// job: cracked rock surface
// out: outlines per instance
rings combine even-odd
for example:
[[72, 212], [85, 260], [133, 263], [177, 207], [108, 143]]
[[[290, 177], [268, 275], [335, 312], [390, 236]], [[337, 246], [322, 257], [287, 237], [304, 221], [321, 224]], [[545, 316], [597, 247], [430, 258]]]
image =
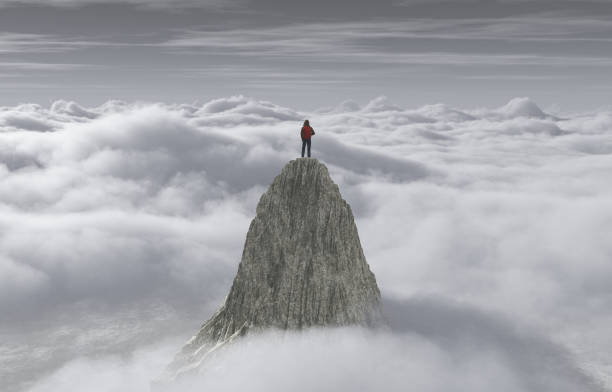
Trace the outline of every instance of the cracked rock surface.
[[325, 165], [315, 159], [301, 158], [289, 162], [262, 196], [247, 235], [239, 268], [224, 304], [202, 327], [177, 356], [169, 368], [176, 374], [196, 367], [223, 344], [250, 331], [267, 328], [286, 329], [301, 329], [313, 326], [336, 326], [351, 325], [376, 326], [383, 323], [380, 294], [374, 275], [370, 270], [363, 253], [351, 208], [341, 196], [338, 187], [332, 180]]

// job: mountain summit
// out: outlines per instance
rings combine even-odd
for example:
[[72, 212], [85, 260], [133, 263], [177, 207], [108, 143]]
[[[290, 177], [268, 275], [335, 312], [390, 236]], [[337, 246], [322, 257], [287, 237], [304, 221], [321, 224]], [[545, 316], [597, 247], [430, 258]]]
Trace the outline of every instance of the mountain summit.
[[254, 218], [248, 231], [240, 265], [225, 303], [201, 328], [176, 357], [168, 369], [175, 375], [197, 368], [202, 361], [225, 343], [252, 330], [269, 328], [297, 330], [313, 326], [338, 326], [351, 325], [374, 326], [382, 323], [380, 292], [364, 256], [351, 209], [330, 177], [326, 166], [315, 159], [301, 158], [288, 163], [260, 199]]

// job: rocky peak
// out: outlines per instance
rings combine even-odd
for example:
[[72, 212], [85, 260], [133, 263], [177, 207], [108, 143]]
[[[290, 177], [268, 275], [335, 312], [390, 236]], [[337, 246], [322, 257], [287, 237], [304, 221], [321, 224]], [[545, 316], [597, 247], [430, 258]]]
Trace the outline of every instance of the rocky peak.
[[336, 326], [351, 325], [374, 326], [382, 323], [380, 294], [374, 275], [370, 270], [363, 253], [351, 208], [341, 196], [338, 187], [332, 180], [325, 165], [315, 159], [303, 158], [289, 162], [262, 196], [247, 235], [240, 265], [225, 303], [186, 345], [170, 367], [175, 374], [197, 367], [202, 360], [224, 343], [253, 330], [268, 328], [285, 329], [299, 329], [315, 326]]

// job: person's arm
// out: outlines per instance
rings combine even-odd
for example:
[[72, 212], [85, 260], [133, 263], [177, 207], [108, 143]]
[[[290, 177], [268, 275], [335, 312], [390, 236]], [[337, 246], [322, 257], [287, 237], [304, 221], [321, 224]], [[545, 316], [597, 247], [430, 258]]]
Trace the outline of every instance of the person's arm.
[[314, 127], [313, 129], [311, 126], [312, 134], [313, 135], [315, 135]]

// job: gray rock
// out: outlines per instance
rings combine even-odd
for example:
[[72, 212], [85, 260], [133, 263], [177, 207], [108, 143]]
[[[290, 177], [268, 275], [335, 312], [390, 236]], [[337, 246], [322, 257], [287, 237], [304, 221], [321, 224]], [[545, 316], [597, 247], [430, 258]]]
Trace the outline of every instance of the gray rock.
[[261, 198], [247, 235], [240, 265], [225, 303], [185, 346], [168, 369], [172, 377], [196, 368], [202, 361], [228, 342], [251, 331], [269, 328], [297, 330], [314, 326], [333, 326], [358, 325], [371, 327], [384, 324], [381, 309], [381, 299], [374, 275], [370, 270], [363, 253], [351, 208], [341, 196], [338, 187], [332, 180], [325, 165], [315, 159], [303, 158], [289, 162]]

